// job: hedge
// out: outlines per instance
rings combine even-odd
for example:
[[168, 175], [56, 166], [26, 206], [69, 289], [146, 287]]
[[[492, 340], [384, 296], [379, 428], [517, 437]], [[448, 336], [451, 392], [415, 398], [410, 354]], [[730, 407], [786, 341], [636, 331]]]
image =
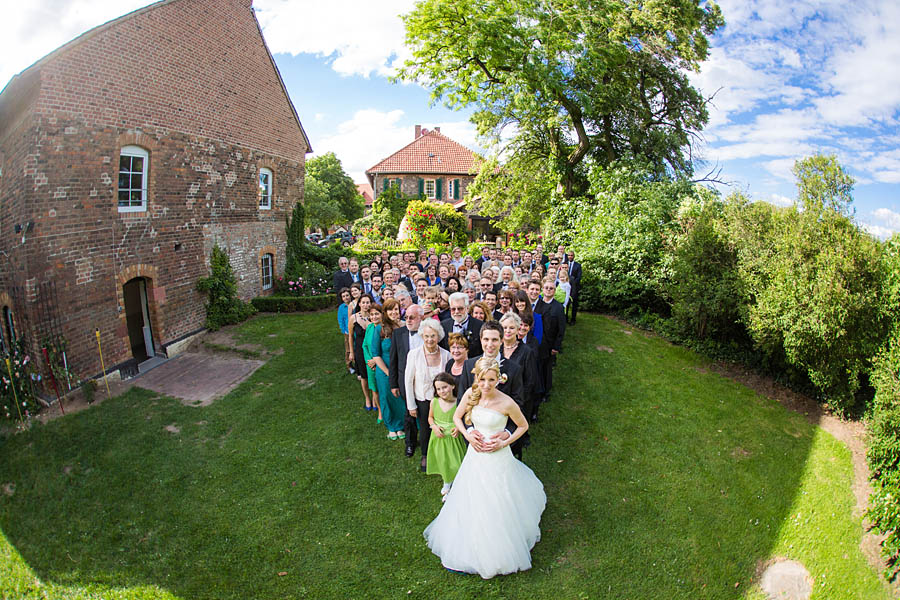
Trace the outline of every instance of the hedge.
[[254, 307], [260, 312], [273, 312], [277, 313], [290, 312], [304, 312], [315, 311], [334, 307], [337, 303], [337, 298], [335, 294], [324, 294], [326, 295], [301, 297], [289, 296], [275, 296], [255, 297], [251, 302]]

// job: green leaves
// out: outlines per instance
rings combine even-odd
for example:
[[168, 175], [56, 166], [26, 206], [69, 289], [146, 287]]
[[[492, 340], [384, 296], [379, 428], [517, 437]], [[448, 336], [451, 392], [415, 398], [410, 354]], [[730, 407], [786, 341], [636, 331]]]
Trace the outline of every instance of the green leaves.
[[362, 216], [364, 212], [364, 201], [352, 180], [344, 171], [340, 161], [332, 152], [308, 160], [306, 167], [305, 190], [304, 196], [311, 228], [327, 229], [338, 223], [348, 223]]

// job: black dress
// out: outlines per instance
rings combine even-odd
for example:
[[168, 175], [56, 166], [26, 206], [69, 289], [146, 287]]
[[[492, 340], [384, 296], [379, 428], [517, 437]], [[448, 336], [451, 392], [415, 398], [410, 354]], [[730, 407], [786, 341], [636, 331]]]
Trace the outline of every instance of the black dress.
[[352, 331], [353, 337], [352, 345], [353, 343], [354, 361], [357, 375], [364, 377], [367, 372], [367, 366], [363, 351], [363, 344], [365, 333], [365, 329], [355, 321]]
[[462, 379], [464, 372], [463, 370], [459, 375], [453, 375], [451, 370], [454, 364], [454, 360], [451, 358], [447, 363], [445, 367], [445, 372], [456, 378], [457, 393], [461, 384], [462, 386]]

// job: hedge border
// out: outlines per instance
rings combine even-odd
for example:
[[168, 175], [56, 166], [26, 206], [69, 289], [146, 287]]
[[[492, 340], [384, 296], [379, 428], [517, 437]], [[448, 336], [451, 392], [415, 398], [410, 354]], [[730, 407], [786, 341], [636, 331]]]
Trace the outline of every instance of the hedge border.
[[337, 305], [337, 298], [335, 294], [326, 294], [318, 296], [307, 296], [303, 297], [287, 296], [272, 296], [256, 297], [251, 300], [252, 305], [260, 312], [278, 313], [297, 312], [311, 312], [331, 308]]

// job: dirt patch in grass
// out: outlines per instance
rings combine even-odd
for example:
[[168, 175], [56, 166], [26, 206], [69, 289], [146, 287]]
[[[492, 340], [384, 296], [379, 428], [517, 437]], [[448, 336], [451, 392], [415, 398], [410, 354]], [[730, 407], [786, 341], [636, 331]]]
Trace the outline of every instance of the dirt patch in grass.
[[10, 482], [11, 483], [6, 483], [2, 485], [2, 491], [5, 495], [10, 497], [14, 495], [15, 491], [15, 487], [16, 487], [14, 483]]
[[614, 351], [613, 349], [607, 346], [599, 345], [595, 347], [597, 350], [602, 352], [613, 353]]
[[751, 452], [741, 447], [737, 447], [731, 451], [731, 456], [736, 459], [742, 459], [751, 456]]
[[169, 432], [173, 434], [178, 434], [180, 433], [180, 429], [177, 425], [173, 424], [169, 424], [171, 425], [167, 425], [164, 429]]
[[301, 379], [294, 380], [300, 389], [307, 389], [315, 385], [316, 381], [311, 379]]

